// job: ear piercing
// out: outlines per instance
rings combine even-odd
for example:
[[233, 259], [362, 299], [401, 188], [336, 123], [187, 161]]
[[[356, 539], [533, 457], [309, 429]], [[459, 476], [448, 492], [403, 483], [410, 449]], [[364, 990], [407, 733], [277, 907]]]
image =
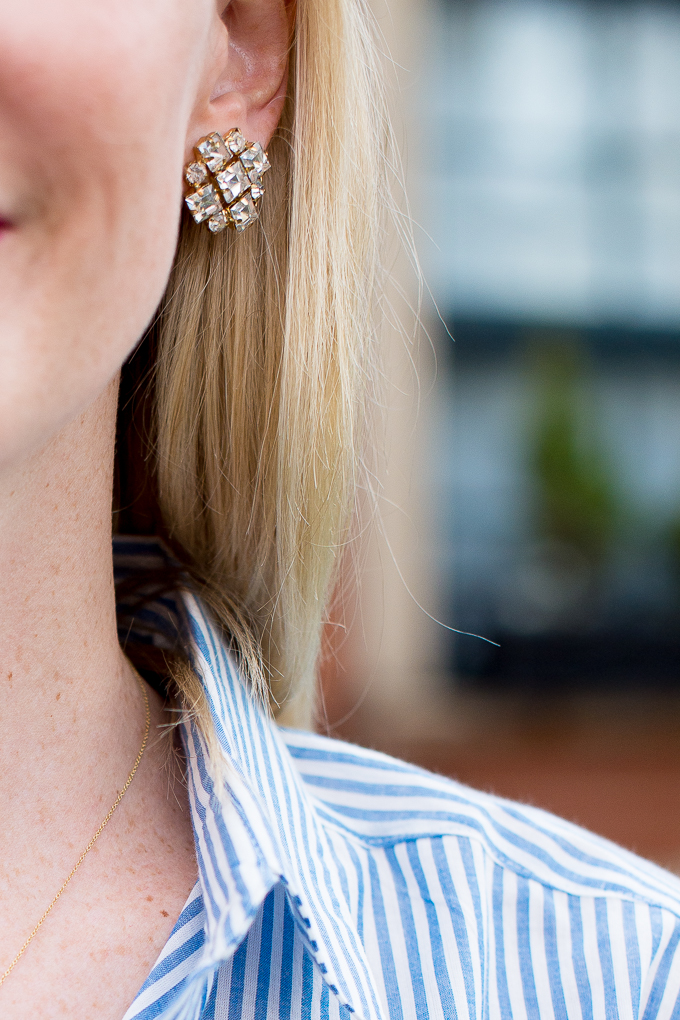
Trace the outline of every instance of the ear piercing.
[[239, 129], [235, 127], [224, 136], [216, 132], [199, 140], [195, 148], [196, 159], [185, 167], [184, 174], [185, 181], [193, 190], [186, 195], [185, 202], [197, 224], [205, 222], [212, 233], [219, 233], [228, 226], [240, 233], [258, 218], [260, 200], [263, 193], [262, 176], [271, 167], [266, 154], [259, 142], [247, 142]]

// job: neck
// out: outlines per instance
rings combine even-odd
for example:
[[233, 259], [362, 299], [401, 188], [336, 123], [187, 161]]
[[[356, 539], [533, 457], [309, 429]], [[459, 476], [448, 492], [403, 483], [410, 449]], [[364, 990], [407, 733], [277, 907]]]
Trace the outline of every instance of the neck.
[[83, 853], [82, 864], [0, 991], [0, 1015], [9, 1019], [30, 1016], [121, 1016], [149, 971], [197, 877], [188, 803], [170, 740], [159, 740], [159, 726], [170, 721], [159, 698], [148, 692], [151, 713], [149, 741], [130, 788], [94, 846], [91, 842], [125, 783], [140, 749], [145, 726], [144, 700], [134, 673], [119, 649], [116, 630], [111, 543], [111, 495], [117, 388], [112, 385], [94, 404], [19, 469], [0, 475], [0, 716], [3, 758], [0, 776], [0, 976], [13, 959]]
[[[4, 766], [0, 778], [0, 815], [10, 823], [0, 827], [0, 849], [17, 835], [13, 820], [24, 821], [33, 807], [43, 824], [66, 807], [77, 791], [96, 813], [133, 759], [143, 722], [142, 698], [117, 642], [111, 547], [111, 495], [117, 388], [113, 383], [81, 416], [21, 465], [0, 475], [0, 683]], [[83, 832], [89, 831], [94, 813], [80, 811]]]

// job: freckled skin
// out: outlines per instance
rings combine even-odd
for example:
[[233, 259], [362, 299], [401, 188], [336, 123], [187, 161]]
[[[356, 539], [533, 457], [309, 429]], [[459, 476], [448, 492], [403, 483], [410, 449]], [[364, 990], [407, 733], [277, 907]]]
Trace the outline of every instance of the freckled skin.
[[[133, 784], [119, 808], [121, 825], [113, 825], [85, 860], [67, 895], [57, 904], [23, 961], [0, 991], [0, 1015], [8, 1020], [28, 1017], [121, 1017], [152, 965], [197, 877], [185, 792], [176, 779], [172, 798], [168, 796], [168, 775], [165, 757], [169, 749], [162, 740], [140, 766], [140, 786]], [[0, 918], [9, 916], [18, 889], [24, 894], [23, 918], [37, 918], [83, 846], [68, 840], [63, 853], [54, 856], [46, 846], [34, 858], [40, 875], [36, 889], [27, 890], [29, 876], [23, 868], [14, 869], [10, 888], [0, 881]], [[3, 962], [19, 945], [17, 926], [9, 939], [3, 927], [0, 940]], [[55, 999], [52, 990], [63, 984], [63, 971], [68, 975], [68, 990]], [[136, 841], [131, 858], [128, 830], [145, 837]], [[111, 983], [122, 981], [125, 994], [112, 994]], [[42, 822], [46, 831], [55, 823], [47, 810]], [[154, 720], [157, 724], [163, 716], [160, 706], [154, 704]], [[81, 966], [84, 955], [89, 961], [88, 967]]]
[[[139, 336], [161, 296], [173, 254], [181, 197], [181, 166], [211, 33], [219, 18], [211, 0], [116, 0], [62, 0], [56, 5], [26, 0], [20, 5], [0, 5], [0, 219], [12, 225], [0, 233], [0, 654], [7, 691], [2, 710], [3, 767], [0, 787], [0, 973], [8, 965], [82, 852], [123, 784], [141, 743], [144, 713], [138, 688], [116, 644], [110, 552], [111, 461], [115, 420], [117, 369]], [[108, 826], [0, 992], [1, 1020], [120, 1019], [142, 984], [196, 880], [196, 863], [186, 794], [178, 776], [169, 782], [167, 741], [151, 739], [134, 782]], [[141, 211], [141, 188], [153, 179], [155, 230], [149, 231]], [[153, 728], [168, 721], [159, 699], [150, 693]], [[153, 146], [162, 157], [160, 169], [151, 160]]]

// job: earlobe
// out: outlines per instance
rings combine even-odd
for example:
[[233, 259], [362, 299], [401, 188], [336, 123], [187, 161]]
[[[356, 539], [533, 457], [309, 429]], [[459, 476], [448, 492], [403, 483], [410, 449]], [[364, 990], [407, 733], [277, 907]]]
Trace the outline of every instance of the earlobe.
[[233, 127], [239, 127], [246, 137], [267, 146], [280, 118], [286, 94], [288, 55], [293, 28], [293, 4], [286, 5], [285, 0], [233, 0], [216, 12], [211, 51], [205, 75], [203, 93], [191, 123], [187, 147], [190, 151], [198, 138], [214, 131], [226, 132]]

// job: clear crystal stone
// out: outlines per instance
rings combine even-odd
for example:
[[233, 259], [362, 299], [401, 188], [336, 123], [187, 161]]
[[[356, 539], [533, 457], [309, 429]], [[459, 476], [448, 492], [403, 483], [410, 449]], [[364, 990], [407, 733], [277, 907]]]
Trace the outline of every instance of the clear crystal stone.
[[189, 185], [196, 187], [206, 182], [208, 178], [208, 172], [206, 167], [203, 163], [193, 162], [186, 167], [185, 174], [185, 179]]
[[228, 224], [228, 220], [227, 217], [222, 209], [210, 217], [207, 224], [211, 232], [216, 233], [220, 232], [226, 228]]
[[197, 144], [196, 149], [207, 166], [211, 173], [215, 173], [223, 168], [232, 157], [232, 155], [226, 146], [223, 138], [219, 133], [215, 132], [210, 135], [200, 140]]
[[225, 137], [225, 141], [227, 146], [231, 152], [237, 155], [245, 149], [247, 145], [246, 139], [238, 128], [233, 128]]
[[259, 142], [253, 142], [245, 151], [240, 154], [241, 161], [253, 183], [259, 183], [252, 176], [253, 172], [259, 178], [264, 172], [271, 168], [267, 156]]
[[207, 185], [186, 196], [185, 201], [196, 223], [201, 223], [215, 214], [221, 211], [222, 208], [217, 191], [213, 185]]
[[228, 204], [234, 201], [247, 189], [249, 182], [241, 162], [237, 160], [215, 176], [217, 180]]
[[252, 184], [250, 191], [252, 198], [256, 201], [260, 199], [264, 193], [264, 189], [260, 182], [256, 184]]
[[241, 199], [229, 207], [229, 211], [233, 220], [233, 225], [238, 232], [242, 231], [258, 218], [258, 214], [250, 194], [246, 193]]

